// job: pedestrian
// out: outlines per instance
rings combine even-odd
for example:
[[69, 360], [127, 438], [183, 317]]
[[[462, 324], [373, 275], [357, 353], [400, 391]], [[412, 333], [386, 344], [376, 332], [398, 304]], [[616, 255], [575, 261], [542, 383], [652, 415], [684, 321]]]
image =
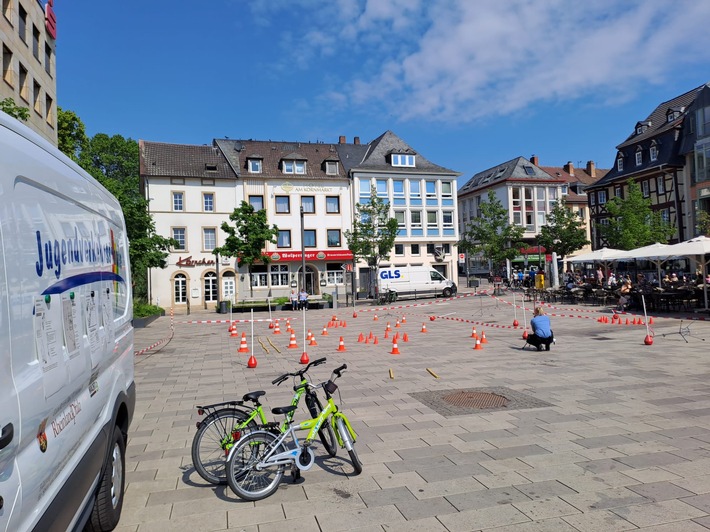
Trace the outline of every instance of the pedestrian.
[[303, 309], [308, 310], [308, 294], [304, 287], [302, 288], [299, 294], [298, 299], [299, 297], [300, 308]]
[[289, 296], [292, 308], [292, 312], [298, 309], [299, 302], [299, 298], [297, 293], [295, 289], [292, 289], [290, 296]]
[[554, 335], [551, 326], [551, 320], [545, 313], [543, 307], [539, 306], [534, 309], [534, 316], [530, 322], [532, 333], [527, 336], [527, 343], [537, 348], [537, 351], [542, 351], [544, 346], [545, 350], [549, 351], [551, 343], [554, 341]]
[[603, 286], [604, 278], [604, 273], [601, 265], [597, 268], [596, 272], [597, 284], [600, 288], [601, 287]]

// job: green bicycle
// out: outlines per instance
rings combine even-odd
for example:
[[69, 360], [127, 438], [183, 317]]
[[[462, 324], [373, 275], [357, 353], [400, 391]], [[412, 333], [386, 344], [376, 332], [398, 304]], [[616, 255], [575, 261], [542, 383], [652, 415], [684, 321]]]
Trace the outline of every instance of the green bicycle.
[[[286, 466], [291, 466], [294, 480], [300, 476], [300, 471], [305, 471], [311, 468], [316, 458], [311, 445], [322, 425], [329, 425], [335, 428], [339, 445], [348, 451], [356, 475], [361, 473], [363, 468], [354, 446], [357, 436], [346, 416], [339, 410], [331, 395], [339, 388], [334, 382], [348, 366], [344, 364], [335, 370], [328, 381], [318, 385], [304, 384], [307, 388], [323, 388], [327, 398], [326, 408], [312, 419], [295, 424], [288, 421], [295, 410], [295, 406], [273, 408], [271, 413], [285, 416], [288, 424], [287, 430], [279, 434], [266, 430], [255, 430], [243, 436], [230, 452], [227, 462], [227, 478], [230, 488], [241, 498], [248, 501], [261, 500], [271, 495], [276, 491], [283, 476]], [[300, 444], [296, 434], [297, 429], [309, 431], [302, 445]], [[290, 436], [291, 442], [285, 442]]]
[[[213, 484], [227, 484], [226, 459], [229, 451], [244, 434], [262, 427], [276, 433], [285, 432], [293, 419], [293, 415], [304, 393], [306, 405], [311, 416], [316, 417], [323, 411], [323, 407], [315, 391], [306, 376], [310, 368], [326, 363], [325, 357], [313, 361], [304, 368], [296, 372], [283, 374], [271, 383], [279, 386], [290, 377], [300, 378], [300, 382], [294, 386], [294, 395], [291, 403], [293, 410], [280, 425], [276, 423], [269, 423], [260, 402], [260, 398], [265, 395], [266, 391], [256, 391], [245, 394], [241, 401], [230, 401], [197, 407], [198, 415], [208, 415], [196, 423], [197, 431], [193, 438], [191, 450], [193, 464], [200, 477]], [[337, 454], [336, 440], [332, 427], [324, 426], [317, 433], [327, 453], [333, 457]], [[253, 407], [246, 406], [247, 401], [253, 403]]]

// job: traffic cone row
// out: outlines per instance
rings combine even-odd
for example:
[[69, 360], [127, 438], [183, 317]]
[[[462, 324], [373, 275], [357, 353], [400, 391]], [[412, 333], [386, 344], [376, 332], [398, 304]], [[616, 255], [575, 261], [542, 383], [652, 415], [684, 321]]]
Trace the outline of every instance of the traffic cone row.
[[290, 340], [288, 347], [288, 349], [293, 349], [298, 348], [298, 346], [296, 342], [295, 332], [291, 331]]
[[477, 327], [473, 326], [471, 337], [472, 338], [478, 338], [477, 331], [476, 333], [476, 328]]
[[279, 324], [278, 320], [275, 324], [274, 330], [273, 333], [274, 335], [278, 335], [282, 334], [280, 330]]
[[230, 333], [230, 337], [234, 338], [238, 338], [239, 336], [237, 329], [236, 324], [233, 323], [232, 326]]
[[397, 339], [396, 335], [395, 338], [393, 340], [393, 344], [392, 351], [389, 353], [393, 355], [397, 355], [401, 354], [398, 348]]
[[481, 350], [483, 349], [480, 338], [477, 337], [476, 340], [474, 348], [474, 350]]
[[238, 350], [239, 353], [248, 353], [249, 351], [246, 339], [246, 335], [243, 331], [241, 338], [240, 346]]
[[325, 327], [324, 325], [323, 330], [321, 334], [323, 336], [328, 336], [328, 333], [326, 325]]

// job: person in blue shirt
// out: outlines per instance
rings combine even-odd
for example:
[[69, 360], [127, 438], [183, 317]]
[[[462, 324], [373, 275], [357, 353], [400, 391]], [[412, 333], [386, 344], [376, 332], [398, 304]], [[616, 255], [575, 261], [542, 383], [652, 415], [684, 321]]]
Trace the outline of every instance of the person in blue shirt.
[[527, 336], [527, 343], [536, 347], [538, 351], [542, 351], [544, 346], [545, 350], [550, 351], [550, 344], [554, 341], [554, 337], [549, 316], [545, 315], [543, 307], [539, 306], [534, 309], [534, 316], [531, 321], [530, 326], [531, 324], [532, 333]]

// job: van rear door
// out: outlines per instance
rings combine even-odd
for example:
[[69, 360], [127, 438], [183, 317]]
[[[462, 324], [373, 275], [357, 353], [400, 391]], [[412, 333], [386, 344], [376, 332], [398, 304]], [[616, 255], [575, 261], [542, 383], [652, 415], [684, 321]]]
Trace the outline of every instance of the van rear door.
[[[18, 499], [20, 482], [16, 459], [20, 435], [19, 410], [19, 405], [13, 377], [11, 349], [12, 340], [10, 335], [9, 316], [9, 296], [5, 263], [5, 255], [2, 234], [4, 229], [0, 225], [0, 306], [0, 338], [4, 338], [0, 345], [0, 499], [0, 531], [13, 530], [18, 528], [10, 524], [14, 508], [21, 506]], [[0, 220], [6, 219], [0, 211]]]

